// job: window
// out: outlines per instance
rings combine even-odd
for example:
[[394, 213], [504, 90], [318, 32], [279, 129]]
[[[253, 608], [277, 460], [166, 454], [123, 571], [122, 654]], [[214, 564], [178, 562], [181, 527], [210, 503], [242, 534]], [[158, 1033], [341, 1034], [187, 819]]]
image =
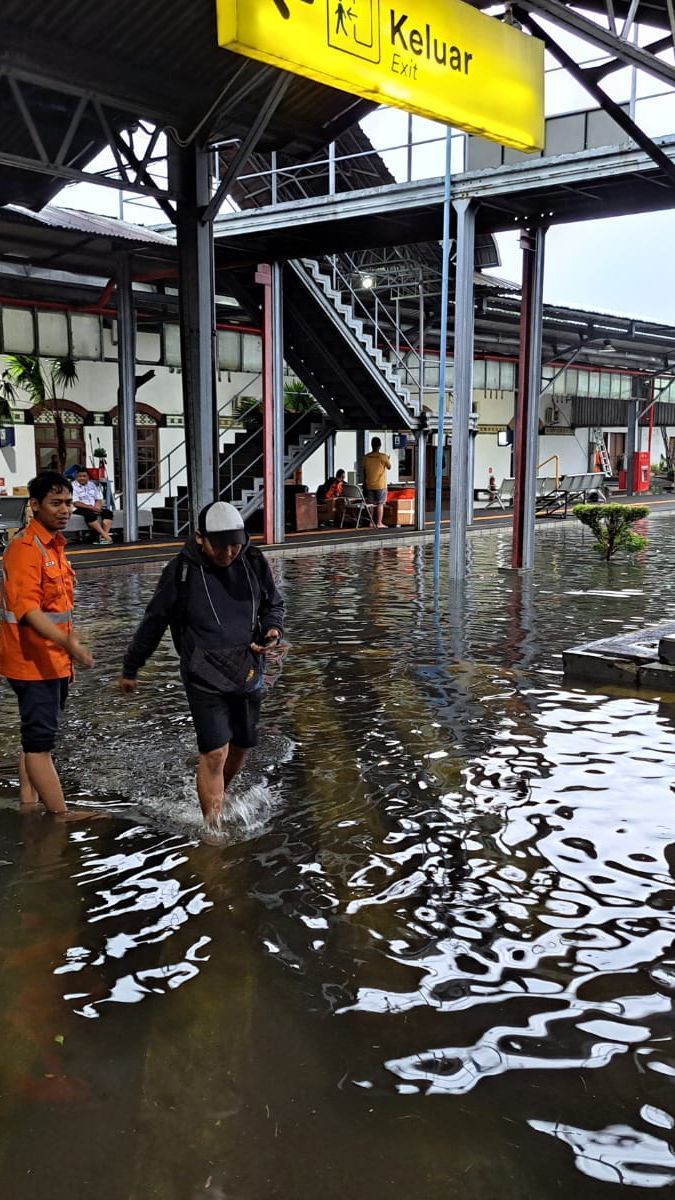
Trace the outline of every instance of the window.
[[[58, 469], [58, 455], [56, 426], [51, 413], [41, 412], [35, 419], [34, 429], [35, 433], [36, 470]], [[83, 421], [78, 414], [62, 409], [66, 447], [66, 469], [75, 465], [84, 465], [86, 461], [86, 451]]]
[[[138, 492], [152, 492], [160, 490], [159, 451], [158, 427], [156, 419], [148, 413], [137, 411], [136, 416]], [[121, 464], [119, 454], [118, 417], [114, 415], [113, 422], [114, 467], [116, 486], [122, 488]]]

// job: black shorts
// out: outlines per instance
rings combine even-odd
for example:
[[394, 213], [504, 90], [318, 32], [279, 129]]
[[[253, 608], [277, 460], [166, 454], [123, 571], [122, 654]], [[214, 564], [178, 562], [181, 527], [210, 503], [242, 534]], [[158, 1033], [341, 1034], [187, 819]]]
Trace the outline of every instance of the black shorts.
[[186, 683], [185, 689], [196, 733], [199, 752], [203, 754], [223, 747], [231, 743], [239, 748], [248, 749], [257, 745], [257, 728], [259, 719], [262, 695], [261, 691], [244, 694], [231, 693], [223, 694]]
[[113, 514], [111, 510], [105, 508], [95, 511], [88, 509], [79, 508], [75, 505], [75, 513], [83, 518], [88, 526], [93, 523], [102, 519], [113, 519]]
[[18, 697], [21, 726], [21, 743], [23, 751], [27, 753], [39, 753], [52, 751], [55, 745], [61, 713], [65, 707], [68, 695], [69, 681], [68, 677], [52, 680], [32, 681], [8, 679], [7, 681]]

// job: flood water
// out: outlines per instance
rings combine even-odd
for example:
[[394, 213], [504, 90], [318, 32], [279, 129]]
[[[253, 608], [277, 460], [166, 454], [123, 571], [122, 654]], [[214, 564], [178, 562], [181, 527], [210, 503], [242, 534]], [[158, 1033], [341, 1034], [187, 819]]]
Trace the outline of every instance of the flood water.
[[69, 795], [110, 817], [67, 827], [15, 810], [17, 723], [14, 698], [0, 690], [0, 1021], [0, 1196], [9, 1200], [195, 1200], [324, 1200], [596, 1198], [674, 1194], [675, 1175], [674, 929], [675, 699], [593, 691], [563, 683], [559, 652], [574, 642], [672, 618], [675, 520], [652, 519], [649, 548], [636, 563], [600, 564], [572, 520], [537, 532], [538, 565], [531, 580], [498, 574], [509, 553], [506, 532], [473, 537], [467, 590], [434, 600], [430, 548], [404, 547], [290, 559], [274, 563], [289, 604], [290, 651], [266, 699], [262, 741], [238, 787], [234, 815], [217, 845], [202, 841], [193, 781], [194, 741], [168, 641], [145, 671], [137, 695], [122, 699], [113, 689], [123, 646], [155, 583], [154, 570], [96, 571], [80, 575], [80, 624], [89, 632], [99, 664], [73, 688], [59, 757]]

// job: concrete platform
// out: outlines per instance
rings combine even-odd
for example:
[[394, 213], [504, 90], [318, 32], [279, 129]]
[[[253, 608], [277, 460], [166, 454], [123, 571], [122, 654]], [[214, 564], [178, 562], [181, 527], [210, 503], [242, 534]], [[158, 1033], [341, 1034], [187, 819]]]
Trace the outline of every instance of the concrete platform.
[[[636, 632], [599, 640], [573, 647], [563, 652], [563, 664], [565, 677], [596, 685], [610, 684], [675, 693], [675, 664], [663, 661], [664, 657], [672, 657], [668, 650], [675, 635], [675, 622], [668, 622]], [[659, 652], [664, 638], [663, 653]]]
[[[433, 514], [428, 513], [425, 532], [419, 532], [413, 527], [399, 527], [376, 531], [368, 527], [338, 529], [330, 527], [299, 533], [289, 532], [283, 544], [264, 546], [260, 535], [253, 535], [252, 540], [266, 552], [276, 556], [292, 556], [307, 553], [330, 553], [338, 549], [369, 549], [386, 545], [426, 544], [433, 541]], [[67, 553], [76, 570], [166, 561], [183, 543], [182, 539], [163, 538], [128, 544], [115, 544], [111, 547], [75, 544], [68, 547]], [[486, 510], [477, 506], [469, 530], [471, 534], [494, 529], [510, 529], [512, 524], [512, 511]], [[617, 502], [633, 502], [637, 500], [648, 504], [653, 515], [675, 512], [675, 496], [652, 496], [647, 494], [636, 498], [617, 497]], [[538, 517], [537, 526], [560, 523], [560, 515]], [[450, 522], [447, 518], [442, 521], [442, 528], [446, 533]]]

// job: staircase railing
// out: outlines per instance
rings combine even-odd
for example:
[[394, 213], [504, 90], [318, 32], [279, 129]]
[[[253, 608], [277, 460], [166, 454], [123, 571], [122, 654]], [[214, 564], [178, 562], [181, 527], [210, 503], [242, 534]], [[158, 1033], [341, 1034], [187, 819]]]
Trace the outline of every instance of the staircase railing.
[[[162, 491], [165, 486], [169, 488], [169, 499], [173, 498], [171, 494], [171, 485], [174, 479], [184, 471], [186, 466], [184, 462], [172, 472], [171, 467], [171, 458], [186, 446], [186, 438], [173, 447], [154, 464], [140, 475], [137, 479], [137, 487], [150, 476], [159, 471], [160, 487], [152, 490], [138, 505], [139, 509], [144, 508], [158, 491]], [[217, 414], [218, 418], [230, 407], [235, 403], [245, 390], [257, 382], [263, 373], [259, 372], [249, 380], [219, 409]], [[166, 461], [169, 465], [169, 476], [162, 484], [160, 468]], [[118, 503], [123, 497], [123, 490], [113, 492], [114, 501]], [[261, 404], [260, 399], [249, 411]]]
[[[413, 371], [395, 343], [387, 335], [374, 318], [373, 313], [354, 286], [350, 278], [336, 261], [331, 260], [327, 273], [338, 279], [349, 295], [351, 304], [359, 318], [365, 318], [373, 330], [373, 343], [382, 350], [381, 342], [385, 345], [393, 360], [392, 366], [405, 377], [400, 381], [413, 389], [419, 385], [419, 370]], [[401, 332], [396, 323], [395, 318], [381, 300], [376, 296], [377, 305], [382, 308], [396, 331], [397, 339]], [[405, 338], [409, 351], [419, 360], [419, 351]]]
[[[263, 450], [250, 462], [219, 491], [219, 498], [222, 498], [225, 492], [231, 491], [233, 487], [242, 476], [252, 473], [255, 466], [263, 460]], [[285, 428], [284, 435], [284, 440], [287, 441], [288, 437], [292, 432], [307, 416], [311, 416], [311, 413], [298, 414], [298, 418]], [[240, 444], [227, 459], [221, 462], [221, 470], [223, 463], [229, 462], [234, 456], [234, 454], [238, 452], [256, 436], [261, 433], [261, 429], [257, 428], [245, 442]], [[323, 415], [317, 411], [317, 415]]]

